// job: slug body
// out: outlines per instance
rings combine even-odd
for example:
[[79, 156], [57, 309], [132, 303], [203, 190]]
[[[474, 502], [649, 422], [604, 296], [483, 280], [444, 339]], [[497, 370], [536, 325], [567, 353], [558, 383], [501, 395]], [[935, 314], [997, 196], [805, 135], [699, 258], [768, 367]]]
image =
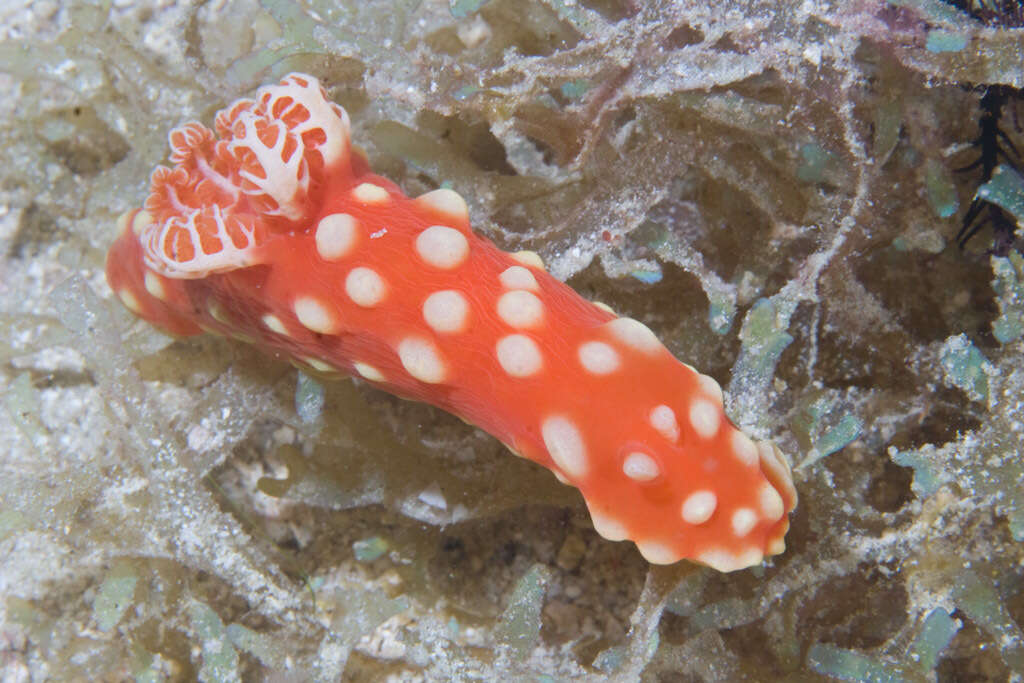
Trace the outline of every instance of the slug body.
[[466, 203], [454, 191], [442, 189], [409, 199], [391, 182], [374, 174], [350, 145], [348, 117], [309, 75], [291, 74], [279, 84], [262, 88], [254, 100], [240, 100], [218, 114], [215, 133], [197, 122], [170, 132], [173, 168], [157, 167], [144, 209], [127, 213], [107, 261], [107, 281], [128, 308], [157, 327], [180, 337], [209, 331], [246, 340], [319, 373], [358, 376], [389, 392], [434, 404], [491, 433], [516, 454], [550, 468], [560, 480], [581, 489], [598, 533], [611, 540], [633, 540], [648, 562], [664, 564], [688, 558], [726, 572], [751, 566], [784, 549], [783, 539], [796, 498], [786, 458], [770, 442], [755, 443], [724, 416], [720, 385], [674, 358], [646, 326], [586, 300], [546, 273], [535, 253], [506, 253], [471, 231]]

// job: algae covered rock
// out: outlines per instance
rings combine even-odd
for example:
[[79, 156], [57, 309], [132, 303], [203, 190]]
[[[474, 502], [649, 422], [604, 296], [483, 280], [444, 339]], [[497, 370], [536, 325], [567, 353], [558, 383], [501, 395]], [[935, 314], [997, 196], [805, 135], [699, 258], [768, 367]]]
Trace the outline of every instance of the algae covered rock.
[[[0, 188], [2, 406], [0, 413], [0, 628], [4, 635], [3, 668], [14, 679], [260, 680], [287, 676], [325, 680], [675, 680], [800, 679], [1003, 680], [1024, 675], [1024, 503], [1022, 477], [1021, 261], [1016, 249], [990, 256], [991, 232], [984, 228], [961, 250], [954, 239], [976, 194], [1019, 221], [1019, 174], [1010, 163], [986, 182], [970, 169], [985, 85], [1021, 89], [1021, 29], [976, 18], [940, 0], [847, 3], [761, 2], [263, 2], [31, 5], [0, 12], [3, 158]], [[504, 249], [538, 251], [556, 278], [654, 329], [672, 352], [722, 383], [731, 419], [788, 453], [800, 498], [784, 553], [762, 567], [724, 576], [689, 565], [652, 569], [631, 546], [604, 541], [593, 531], [581, 499], [538, 467], [504, 456], [502, 444], [442, 413], [351, 382], [324, 382], [224, 337], [172, 340], [132, 321], [102, 280], [103, 257], [117, 233], [116, 217], [146, 196], [149, 170], [166, 159], [166, 133], [296, 69], [314, 74], [346, 109], [372, 166], [412, 196], [443, 185], [465, 195], [474, 224]], [[1016, 149], [1024, 149], [1019, 131], [1003, 123]], [[1015, 99], [1002, 114], [1024, 113]]]

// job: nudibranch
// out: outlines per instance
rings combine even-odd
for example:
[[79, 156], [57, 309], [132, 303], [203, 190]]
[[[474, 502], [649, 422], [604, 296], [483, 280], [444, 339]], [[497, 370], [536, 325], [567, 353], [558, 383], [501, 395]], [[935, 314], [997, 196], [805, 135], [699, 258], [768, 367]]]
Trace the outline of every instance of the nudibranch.
[[371, 171], [365, 158], [351, 146], [349, 118], [310, 75], [292, 74], [217, 113], [214, 130], [193, 121], [169, 133], [171, 167], [157, 166], [144, 207], [120, 217], [121, 233], [108, 254], [107, 277], [112, 290], [131, 311], [162, 330], [179, 337], [209, 331], [246, 340], [315, 372], [356, 376], [397, 395], [434, 404], [489, 432], [516, 454], [540, 464], [582, 492], [596, 531], [609, 540], [632, 540], [649, 563], [668, 564], [686, 558], [725, 572], [749, 567], [782, 550], [796, 496], [787, 460], [773, 443], [754, 441], [728, 421], [717, 381], [676, 360], [646, 325], [585, 299], [547, 273], [540, 258], [532, 252], [507, 253], [470, 229], [467, 205], [457, 192], [442, 188], [408, 199], [395, 184]]

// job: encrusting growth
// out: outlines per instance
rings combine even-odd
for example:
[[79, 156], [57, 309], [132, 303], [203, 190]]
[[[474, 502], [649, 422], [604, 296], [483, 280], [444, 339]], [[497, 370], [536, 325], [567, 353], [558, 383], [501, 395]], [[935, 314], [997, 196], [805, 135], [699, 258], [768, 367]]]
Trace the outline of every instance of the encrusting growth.
[[109, 252], [106, 275], [114, 292], [132, 312], [173, 335], [193, 335], [203, 330], [243, 339], [322, 374], [357, 375], [394, 394], [432, 403], [491, 433], [516, 454], [542, 464], [583, 493], [597, 532], [610, 540], [633, 540], [648, 562], [666, 564], [688, 558], [726, 572], [749, 567], [782, 550], [796, 496], [787, 461], [772, 443], [752, 441], [725, 418], [719, 384], [675, 359], [646, 326], [586, 300], [546, 273], [536, 253], [506, 253], [471, 231], [466, 203], [456, 192], [442, 188], [410, 200], [392, 182], [374, 174], [350, 145], [348, 117], [309, 75], [291, 74], [279, 84], [261, 88], [253, 100], [240, 100], [217, 114], [214, 131], [192, 122], [170, 133], [172, 168], [156, 168], [145, 207], [120, 218], [122, 233]]

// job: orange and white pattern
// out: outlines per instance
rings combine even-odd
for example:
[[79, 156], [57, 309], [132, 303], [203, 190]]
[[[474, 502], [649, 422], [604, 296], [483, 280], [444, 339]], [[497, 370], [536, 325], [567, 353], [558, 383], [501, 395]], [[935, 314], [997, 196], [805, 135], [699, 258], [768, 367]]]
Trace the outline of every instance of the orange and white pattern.
[[240, 100], [216, 115], [216, 133], [196, 122], [170, 132], [173, 168], [157, 167], [145, 209], [127, 213], [107, 261], [107, 281], [128, 309], [175, 336], [206, 330], [251, 341], [319, 373], [356, 375], [394, 394], [432, 403], [491, 433], [516, 454], [543, 465], [582, 492], [597, 532], [611, 540], [633, 540], [647, 561], [663, 565], [688, 558], [726, 572], [749, 567], [782, 550], [796, 496], [787, 460], [773, 444], [751, 440], [725, 417], [719, 384], [675, 359], [646, 326], [584, 299], [547, 273], [533, 252], [506, 253], [471, 231], [466, 203], [456, 192], [442, 188], [411, 200], [389, 181], [374, 174], [350, 145], [348, 117], [309, 75], [290, 74], [280, 84], [262, 88], [253, 100]]

